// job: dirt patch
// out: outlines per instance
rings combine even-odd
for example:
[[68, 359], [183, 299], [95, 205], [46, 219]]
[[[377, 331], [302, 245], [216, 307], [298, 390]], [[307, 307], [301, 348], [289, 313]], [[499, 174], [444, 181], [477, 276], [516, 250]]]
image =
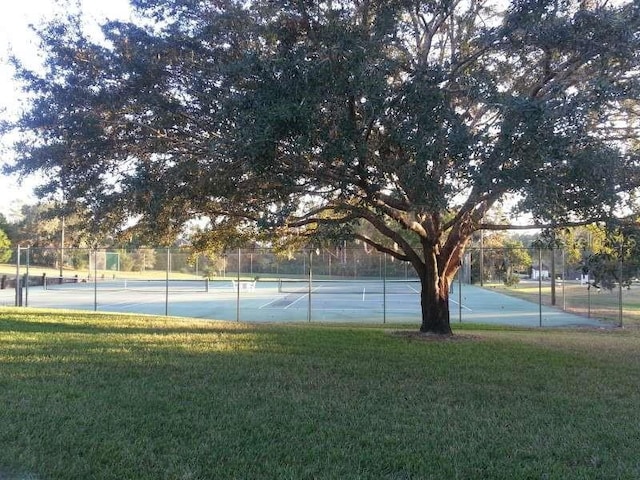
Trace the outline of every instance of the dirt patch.
[[478, 341], [483, 339], [480, 335], [461, 334], [446, 335], [409, 330], [388, 330], [387, 333], [392, 336], [415, 341], [434, 342], [447, 342], [470, 341]]

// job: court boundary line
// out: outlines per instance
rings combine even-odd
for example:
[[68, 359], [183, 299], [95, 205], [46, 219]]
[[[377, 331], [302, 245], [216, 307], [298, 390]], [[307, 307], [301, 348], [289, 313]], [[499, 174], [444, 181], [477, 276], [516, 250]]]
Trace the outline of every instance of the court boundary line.
[[456, 301], [453, 299], [449, 298], [449, 301], [462, 308], [467, 310], [469, 312], [473, 312], [473, 310], [468, 307], [464, 304], [461, 304]]
[[[300, 297], [296, 299], [292, 302], [287, 305], [287, 306], [282, 309], [285, 310], [286, 310], [293, 305], [297, 303], [301, 300], [307, 297], [308, 297], [309, 294], [307, 293], [300, 296]], [[285, 297], [284, 297], [285, 299], [287, 298]]]

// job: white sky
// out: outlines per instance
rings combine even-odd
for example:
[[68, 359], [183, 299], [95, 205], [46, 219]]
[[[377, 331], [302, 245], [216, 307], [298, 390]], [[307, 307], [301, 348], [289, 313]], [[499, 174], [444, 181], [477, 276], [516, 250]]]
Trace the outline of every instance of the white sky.
[[[30, 65], [37, 66], [37, 41], [29, 26], [55, 17], [70, 10], [66, 2], [58, 0], [20, 0], [3, 5], [3, 10], [0, 16], [0, 114], [4, 118], [11, 117], [19, 108], [21, 94], [12, 80], [12, 70], [7, 63], [8, 56], [11, 51]], [[128, 0], [71, 0], [72, 8], [80, 8], [86, 23], [90, 25], [97, 25], [107, 19], [126, 19], [129, 15], [129, 7]], [[35, 200], [31, 193], [33, 186], [37, 183], [35, 180], [27, 181], [20, 185], [17, 179], [0, 174], [0, 212], [9, 218], [14, 216], [21, 204], [34, 202]], [[2, 148], [0, 152], [0, 161], [5, 162], [11, 153]]]

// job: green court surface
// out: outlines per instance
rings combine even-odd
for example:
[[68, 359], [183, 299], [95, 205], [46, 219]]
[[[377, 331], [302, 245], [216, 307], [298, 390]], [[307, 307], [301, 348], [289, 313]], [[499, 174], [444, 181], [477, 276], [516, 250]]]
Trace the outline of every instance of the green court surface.
[[[304, 281], [291, 282], [265, 281], [237, 283], [230, 279], [208, 283], [202, 280], [179, 282], [148, 281], [140, 282], [114, 280], [105, 282], [68, 284], [55, 288], [31, 287], [23, 292], [23, 305], [34, 307], [75, 309], [105, 312], [134, 313], [179, 316], [242, 322], [315, 322], [420, 323], [419, 283], [410, 281], [394, 282], [366, 281], [314, 282], [310, 285]], [[451, 322], [499, 324], [532, 327], [540, 326], [551, 327], [582, 326], [600, 327], [606, 325], [596, 319], [579, 316], [474, 286], [454, 284], [450, 298]], [[15, 305], [15, 290], [1, 290], [0, 303], [7, 306]]]

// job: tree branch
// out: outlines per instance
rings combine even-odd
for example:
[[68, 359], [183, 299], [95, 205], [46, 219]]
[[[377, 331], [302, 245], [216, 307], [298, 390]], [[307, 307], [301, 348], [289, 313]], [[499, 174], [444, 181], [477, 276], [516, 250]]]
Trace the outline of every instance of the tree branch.
[[409, 257], [380, 243], [373, 240], [365, 235], [356, 233], [353, 237], [364, 242], [373, 247], [378, 251], [382, 253], [388, 254], [401, 261], [409, 261]]

